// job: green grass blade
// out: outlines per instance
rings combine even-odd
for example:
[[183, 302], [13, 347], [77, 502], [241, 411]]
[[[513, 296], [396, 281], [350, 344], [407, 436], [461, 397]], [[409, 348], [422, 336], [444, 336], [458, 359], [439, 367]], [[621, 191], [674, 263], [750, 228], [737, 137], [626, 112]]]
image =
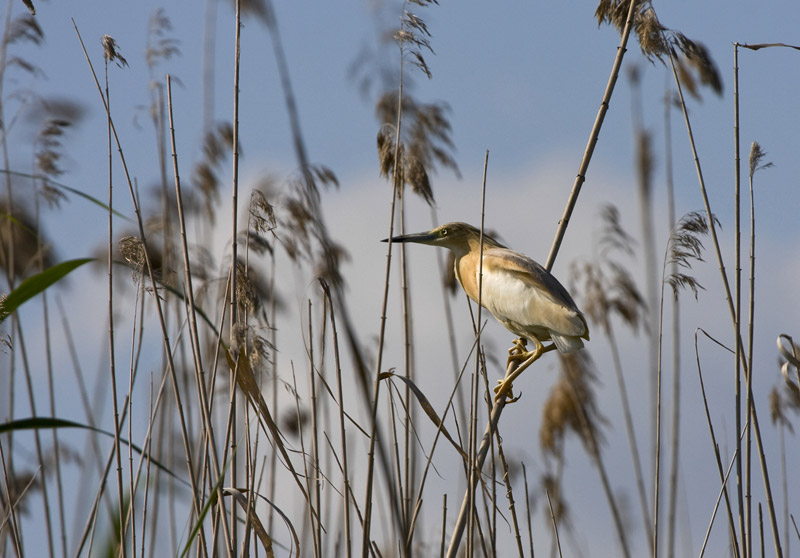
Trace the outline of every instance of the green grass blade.
[[75, 269], [89, 262], [94, 261], [94, 258], [82, 258], [62, 262], [24, 280], [19, 286], [6, 296], [0, 299], [0, 323], [3, 321], [21, 305], [28, 300], [39, 294], [58, 281]]
[[[85, 424], [80, 423], [65, 419], [50, 417], [31, 417], [29, 418], [19, 419], [4, 423], [0, 423], [0, 433], [52, 428], [82, 428], [114, 438], [114, 433]], [[169, 469], [139, 447], [124, 438], [120, 438], [120, 442], [131, 447], [137, 453], [149, 458], [151, 463], [183, 484], [189, 486], [188, 482], [178, 476]]]
[[[83, 198], [107, 211], [109, 210], [108, 205], [96, 198], [84, 192], [61, 183], [54, 181], [48, 177], [41, 175], [8, 170], [0, 170], [0, 174], [7, 174], [12, 176], [16, 176], [33, 179], [44, 180], [49, 186], [66, 191]], [[116, 216], [130, 222], [132, 219], [116, 210], [112, 209], [112, 213]]]

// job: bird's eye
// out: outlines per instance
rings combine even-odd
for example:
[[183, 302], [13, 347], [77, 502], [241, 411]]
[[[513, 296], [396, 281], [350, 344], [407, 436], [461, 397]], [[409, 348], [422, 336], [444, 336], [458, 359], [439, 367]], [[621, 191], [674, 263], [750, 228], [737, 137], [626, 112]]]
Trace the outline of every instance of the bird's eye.
[[448, 234], [448, 230], [447, 229], [443, 229], [441, 232], [442, 237], [443, 236], [446, 236]]

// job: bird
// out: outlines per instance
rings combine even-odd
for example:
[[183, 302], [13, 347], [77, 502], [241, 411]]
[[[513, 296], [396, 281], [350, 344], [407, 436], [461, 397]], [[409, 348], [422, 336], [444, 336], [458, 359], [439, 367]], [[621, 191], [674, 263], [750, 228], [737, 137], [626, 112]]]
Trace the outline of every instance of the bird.
[[[589, 341], [589, 328], [586, 320], [566, 288], [545, 268], [528, 256], [512, 250], [470, 224], [452, 221], [426, 232], [393, 236], [382, 241], [396, 243], [414, 243], [443, 247], [452, 251], [455, 257], [454, 268], [455, 276], [468, 297], [485, 308], [508, 330], [518, 336], [509, 352], [508, 362], [520, 362], [515, 370], [498, 384], [494, 391], [496, 402], [506, 397], [508, 402], [514, 401], [511, 383], [529, 366], [546, 352], [557, 350], [561, 353], [572, 353], [584, 347], [583, 340]], [[526, 340], [533, 342], [533, 350], [527, 351]], [[548, 340], [553, 342], [549, 345], [542, 344]]]

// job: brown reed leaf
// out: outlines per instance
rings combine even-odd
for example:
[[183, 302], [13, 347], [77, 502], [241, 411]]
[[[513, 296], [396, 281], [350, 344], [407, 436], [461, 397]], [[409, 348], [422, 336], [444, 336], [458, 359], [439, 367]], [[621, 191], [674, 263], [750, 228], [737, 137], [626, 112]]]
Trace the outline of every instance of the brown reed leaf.
[[391, 372], [385, 372], [380, 374], [379, 379], [384, 380], [392, 378], [396, 378], [402, 381], [406, 384], [417, 399], [422, 409], [428, 417], [442, 434], [451, 444], [466, 463], [468, 456], [461, 446], [453, 439], [443, 422], [428, 399], [415, 383], [409, 378], [402, 375]]

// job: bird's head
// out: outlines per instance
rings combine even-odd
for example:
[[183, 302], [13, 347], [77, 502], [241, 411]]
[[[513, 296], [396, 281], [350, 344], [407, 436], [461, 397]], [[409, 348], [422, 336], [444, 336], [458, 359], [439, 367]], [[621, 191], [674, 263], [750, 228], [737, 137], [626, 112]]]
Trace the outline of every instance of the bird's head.
[[[465, 253], [479, 248], [481, 235], [480, 230], [473, 226], [462, 222], [452, 222], [440, 226], [427, 232], [402, 235], [383, 240], [384, 243], [390, 241], [395, 243], [410, 242], [444, 247], [452, 250], [457, 253]], [[484, 233], [484, 247], [503, 247], [496, 240]]]

